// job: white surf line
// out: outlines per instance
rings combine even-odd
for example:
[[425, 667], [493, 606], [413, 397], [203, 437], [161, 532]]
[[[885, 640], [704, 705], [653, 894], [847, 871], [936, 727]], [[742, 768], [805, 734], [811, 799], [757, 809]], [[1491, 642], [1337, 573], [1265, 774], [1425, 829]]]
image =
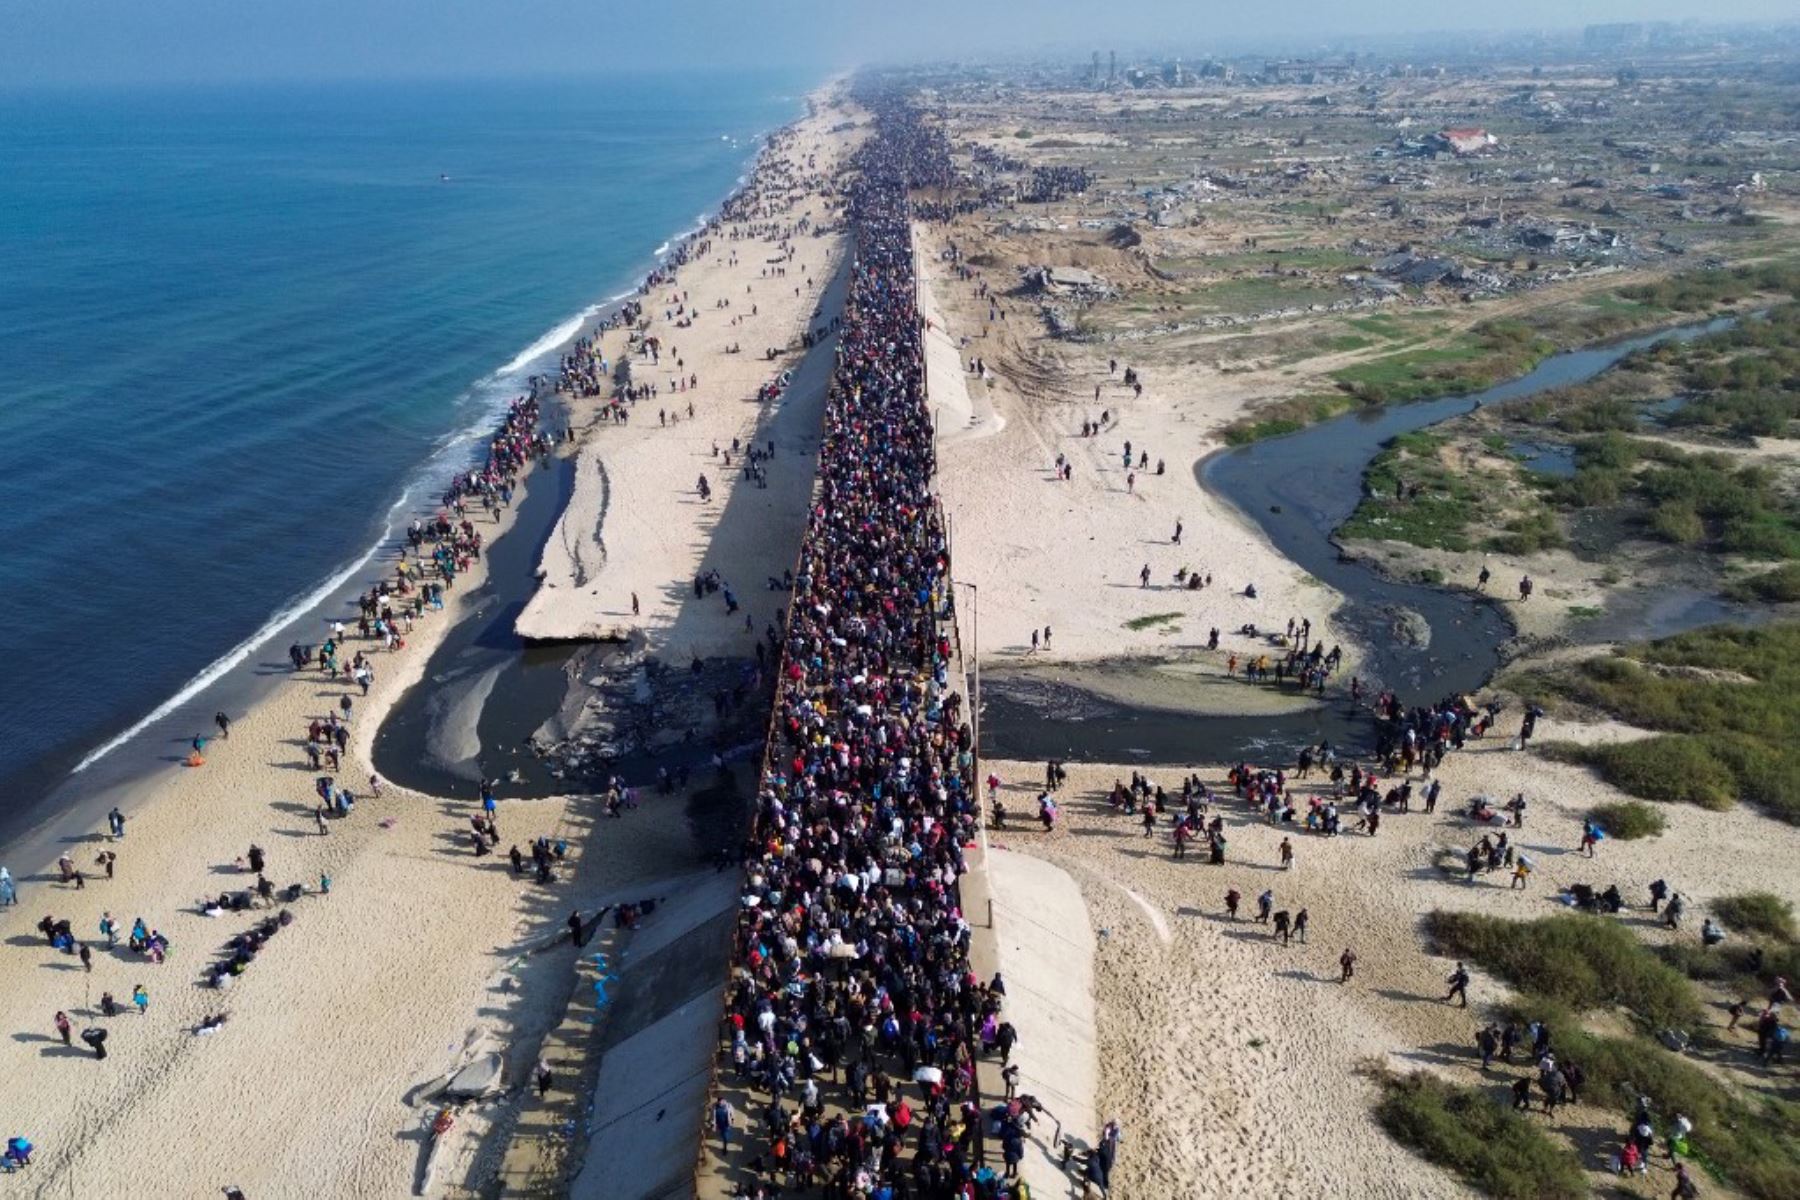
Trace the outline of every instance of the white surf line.
[[175, 694], [133, 725], [84, 757], [70, 773], [79, 774], [185, 704], [243, 662], [278, 633], [310, 610], [323, 604], [353, 579], [364, 569], [386, 542], [388, 534], [385, 530], [383, 536], [359, 558], [329, 578], [313, 591], [281, 609], [261, 627], [195, 676]]

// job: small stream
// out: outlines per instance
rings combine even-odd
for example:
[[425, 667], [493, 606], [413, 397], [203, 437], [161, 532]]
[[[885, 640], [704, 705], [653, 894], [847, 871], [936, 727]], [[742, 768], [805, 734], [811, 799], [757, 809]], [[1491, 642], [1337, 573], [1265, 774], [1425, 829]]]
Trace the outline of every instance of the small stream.
[[392, 783], [436, 796], [474, 798], [482, 778], [503, 778], [516, 769], [522, 778], [507, 788], [507, 795], [549, 795], [559, 788], [527, 744], [531, 734], [558, 711], [566, 691], [566, 667], [575, 652], [574, 647], [530, 647], [513, 631], [517, 616], [537, 588], [536, 572], [541, 552], [573, 490], [575, 459], [560, 457], [531, 473], [511, 528], [483, 548], [488, 573], [464, 613], [430, 655], [423, 677], [399, 698], [376, 735], [373, 754], [375, 770]]
[[[1392, 579], [1369, 564], [1343, 559], [1332, 537], [1361, 500], [1364, 470], [1390, 439], [1493, 404], [1587, 381], [1636, 350], [1670, 340], [1685, 341], [1732, 326], [1734, 318], [1719, 319], [1551, 356], [1528, 374], [1480, 393], [1369, 411], [1358, 410], [1291, 434], [1211, 455], [1193, 468], [1200, 483], [1237, 506], [1284, 556], [1347, 599], [1334, 621], [1334, 636], [1351, 639], [1367, 652], [1359, 674], [1377, 687], [1391, 688], [1412, 702], [1480, 688], [1500, 664], [1500, 648], [1515, 632], [1500, 604], [1472, 592]], [[996, 757], [1175, 764], [1291, 759], [1300, 747], [1326, 740], [1341, 748], [1370, 744], [1374, 723], [1333, 688], [1322, 705], [1286, 715], [1207, 716], [1129, 705], [1033, 674], [990, 672], [983, 682], [983, 752]], [[1429, 626], [1430, 636], [1413, 645], [1391, 636], [1396, 614], [1414, 612]], [[1684, 629], [1717, 617], [1718, 604], [1690, 603], [1678, 614], [1694, 618]], [[1658, 637], [1674, 631], [1671, 611], [1657, 611], [1647, 623]], [[1489, 589], [1493, 595], [1510, 595], [1517, 580], [1496, 577]], [[1279, 629], [1293, 613], [1268, 612], [1265, 626]], [[1615, 639], [1646, 635], [1614, 626], [1606, 632]], [[1221, 580], [1216, 585], [1240, 592], [1251, 580]]]

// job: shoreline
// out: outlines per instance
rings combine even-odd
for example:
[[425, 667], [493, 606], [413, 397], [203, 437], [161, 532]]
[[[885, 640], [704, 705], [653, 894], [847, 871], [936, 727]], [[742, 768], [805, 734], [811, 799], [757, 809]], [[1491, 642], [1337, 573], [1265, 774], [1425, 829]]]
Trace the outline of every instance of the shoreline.
[[[33, 1184], [94, 1194], [126, 1194], [138, 1165], [128, 1147], [161, 1144], [182, 1164], [173, 1189], [195, 1193], [234, 1183], [257, 1195], [290, 1178], [308, 1178], [336, 1194], [389, 1194], [414, 1176], [432, 1111], [422, 1107], [430, 1080], [493, 1047], [507, 1052], [503, 1084], [512, 1093], [526, 1084], [539, 1041], [556, 1026], [576, 981], [566, 935], [557, 937], [571, 907], [591, 921], [602, 904], [652, 896], [699, 861], [694, 824], [712, 820], [704, 804], [645, 796], [645, 812], [599, 830], [593, 797], [505, 798], [497, 818], [507, 840], [566, 839], [570, 849], [550, 888], [515, 880], [504, 856], [471, 856], [466, 818], [482, 811], [471, 797], [433, 797], [389, 785], [378, 798], [362, 788], [369, 748], [392, 706], [427, 674], [434, 647], [479, 608], [492, 546], [513, 544], [518, 506], [541, 485], [535, 465], [501, 521], [472, 510], [484, 553], [395, 655], [375, 651], [377, 677], [369, 693], [310, 669], [295, 675], [285, 663], [258, 663], [245, 674], [263, 695], [234, 714], [230, 740], [211, 743], [204, 768], [142, 772], [79, 807], [57, 811], [36, 831], [44, 864], [69, 849], [83, 866], [101, 846], [119, 853], [117, 879], [90, 877], [82, 890], [57, 883], [9, 843], [6, 861], [20, 884], [20, 906], [5, 911], [10, 988], [1, 1000], [16, 1032], [8, 1063], [19, 1097], [11, 1119], [39, 1145]], [[265, 850], [271, 884], [299, 889], [292, 930], [280, 933], [228, 990], [194, 985], [195, 974], [259, 914], [202, 915], [189, 896], [243, 887], [255, 878], [232, 864], [254, 842]], [[338, 784], [360, 794], [355, 813], [314, 830], [303, 732], [343, 696], [355, 701], [351, 742]], [[71, 920], [76, 937], [91, 944], [102, 907], [127, 926], [138, 915], [167, 935], [173, 950], [163, 965], [99, 941], [92, 976], [68, 966], [28, 928], [45, 911]], [[467, 1112], [438, 1176], [455, 1190], [495, 1177], [512, 1107]], [[106, 1063], [36, 1032], [57, 1009], [113, 1033]], [[153, 995], [147, 1018], [102, 1019], [94, 999], [103, 989], [125, 998], [141, 982]], [[289, 1089], [317, 1100], [275, 1122], [268, 1107], [247, 1100]], [[127, 837], [113, 844], [96, 832], [108, 802], [125, 799]], [[211, 692], [169, 719], [187, 737], [210, 721]], [[189, 1118], [196, 1104], [213, 1115], [211, 1141], [195, 1143]], [[231, 1023], [205, 1038], [190, 1031], [224, 1012]]]
[[[451, 459], [474, 461], [506, 402], [497, 399], [495, 409], [476, 422], [446, 432], [419, 463], [386, 510], [385, 531], [346, 565], [268, 616], [252, 633], [206, 664], [167, 697], [139, 716], [122, 716], [94, 735], [92, 741], [50, 752], [19, 768], [16, 779], [38, 778], [41, 793], [16, 816], [0, 817], [0, 860], [19, 874], [40, 871], [55, 860], [54, 830], [82, 812], [96, 821], [111, 805], [135, 803], [138, 792], [157, 786], [164, 755], [156, 763], [123, 761], [135, 745], [149, 750], [161, 740], [183, 741], [195, 731], [210, 727], [212, 711], [245, 712], [275, 694], [284, 658], [275, 648], [282, 640], [354, 615], [354, 595], [384, 574], [375, 565], [403, 541], [406, 521], [436, 512], [435, 490], [442, 477], [433, 467], [457, 469]], [[803, 118], [804, 114], [762, 136], [728, 193], [678, 233], [664, 237], [643, 268], [630, 267], [632, 283], [559, 322], [492, 372], [468, 387], [517, 375], [536, 363], [553, 374], [556, 357], [646, 291], [647, 282], [687, 245], [742, 186], [770, 138]], [[546, 391], [545, 398], [561, 404], [562, 398]], [[517, 385], [529, 393], [529, 375]], [[448, 454], [459, 445], [467, 446], [461, 454]]]

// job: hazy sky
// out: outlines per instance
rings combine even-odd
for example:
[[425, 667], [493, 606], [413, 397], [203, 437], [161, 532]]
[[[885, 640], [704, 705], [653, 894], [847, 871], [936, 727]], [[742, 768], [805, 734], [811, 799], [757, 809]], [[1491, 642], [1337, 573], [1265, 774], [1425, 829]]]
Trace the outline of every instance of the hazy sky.
[[1714, 22], [1793, 20], [1794, 0], [1510, 0], [1502, 5], [1446, 4], [1438, 0], [1265, 0], [1252, 4], [1210, 0], [718, 0], [0, 0], [0, 85], [50, 82], [475, 75], [599, 71], [631, 66], [768, 63], [847, 66], [864, 60], [970, 56], [1047, 46], [1133, 49], [1172, 43], [1200, 50], [1224, 40], [1269, 35], [1290, 43], [1300, 37], [1490, 29], [1563, 29], [1591, 22], [1699, 17]]

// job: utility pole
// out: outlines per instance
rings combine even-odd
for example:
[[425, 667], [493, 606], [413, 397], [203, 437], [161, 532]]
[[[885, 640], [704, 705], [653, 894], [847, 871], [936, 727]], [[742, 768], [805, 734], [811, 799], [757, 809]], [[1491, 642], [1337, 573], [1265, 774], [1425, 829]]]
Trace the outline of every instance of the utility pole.
[[981, 711], [980, 690], [979, 635], [979, 597], [978, 586], [970, 581], [953, 581], [953, 585], [967, 588], [971, 594], [971, 652], [969, 659], [972, 669], [971, 721], [976, 760], [979, 764], [981, 753], [980, 728]]

